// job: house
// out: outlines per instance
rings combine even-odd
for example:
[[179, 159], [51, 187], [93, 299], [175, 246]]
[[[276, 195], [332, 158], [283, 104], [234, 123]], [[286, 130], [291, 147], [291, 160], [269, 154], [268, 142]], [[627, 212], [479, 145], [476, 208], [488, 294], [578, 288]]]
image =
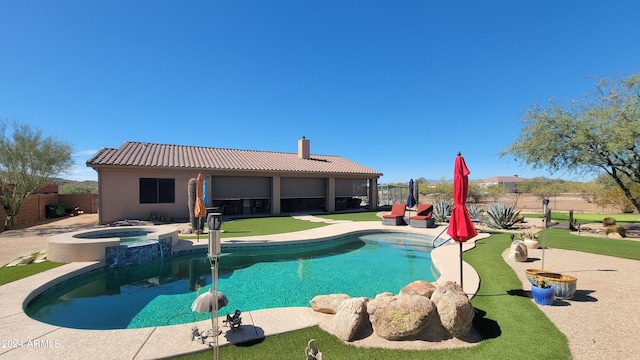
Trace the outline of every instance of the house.
[[518, 177], [517, 174], [513, 176], [497, 176], [485, 179], [482, 181], [486, 186], [493, 185], [502, 185], [506, 187], [508, 191], [512, 193], [516, 191], [516, 185], [520, 182], [526, 180], [526, 179]]
[[118, 148], [103, 148], [85, 163], [98, 172], [99, 188], [99, 222], [103, 224], [125, 219], [142, 219], [153, 212], [166, 214], [178, 219], [188, 218], [188, 181], [200, 173], [204, 175], [207, 184], [205, 197], [209, 199], [206, 207], [217, 207], [227, 215], [270, 214], [274, 215], [299, 211], [323, 211], [332, 212], [352, 207], [359, 207], [362, 201], [374, 210], [377, 205], [377, 183], [382, 173], [339, 156], [310, 154], [310, 140], [304, 137], [298, 141], [298, 152], [290, 153], [134, 142], [125, 142]]

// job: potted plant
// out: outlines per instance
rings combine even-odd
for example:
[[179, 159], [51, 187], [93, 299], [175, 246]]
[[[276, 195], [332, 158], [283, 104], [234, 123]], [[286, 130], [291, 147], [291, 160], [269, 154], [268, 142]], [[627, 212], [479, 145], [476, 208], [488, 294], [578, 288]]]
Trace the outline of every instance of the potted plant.
[[554, 289], [551, 283], [545, 279], [540, 277], [536, 276], [533, 281], [531, 287], [531, 292], [534, 300], [537, 304], [542, 305], [551, 305], [554, 300]]
[[529, 231], [527, 232], [521, 232], [519, 235], [529, 250], [530, 249], [535, 249], [539, 248], [539, 246], [538, 233], [534, 233], [534, 232]]

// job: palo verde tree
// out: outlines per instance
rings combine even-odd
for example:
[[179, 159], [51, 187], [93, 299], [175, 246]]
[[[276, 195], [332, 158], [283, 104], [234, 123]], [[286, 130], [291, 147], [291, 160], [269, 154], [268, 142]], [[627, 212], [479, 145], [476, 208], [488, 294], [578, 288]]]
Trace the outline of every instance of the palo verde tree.
[[536, 104], [526, 111], [522, 119], [523, 127], [517, 140], [499, 155], [512, 157], [536, 169], [545, 168], [552, 172], [561, 170], [581, 174], [595, 174], [603, 171], [611, 177], [636, 209], [640, 212], [640, 199], [634, 196], [629, 184], [640, 183], [640, 74], [634, 74], [629, 77], [612, 80], [602, 79], [596, 84], [594, 93], [585, 96], [580, 100], [573, 100], [569, 105], [557, 104], [552, 98], [546, 107]]
[[[44, 137], [40, 130], [34, 130], [31, 126], [15, 122], [11, 126], [5, 121], [1, 121], [0, 126], [0, 202], [6, 214], [4, 230], [10, 229], [14, 220], [27, 196], [42, 187], [49, 184], [53, 178], [71, 167], [72, 163], [71, 155], [72, 147], [67, 143], [58, 141], [50, 137]], [[12, 130], [12, 134], [7, 134], [8, 129]]]

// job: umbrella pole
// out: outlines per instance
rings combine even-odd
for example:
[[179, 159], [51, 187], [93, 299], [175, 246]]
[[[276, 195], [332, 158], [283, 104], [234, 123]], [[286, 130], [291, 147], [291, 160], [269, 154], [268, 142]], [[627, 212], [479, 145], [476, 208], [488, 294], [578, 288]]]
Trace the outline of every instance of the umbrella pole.
[[463, 255], [462, 246], [462, 242], [459, 242], [459, 246], [460, 262], [460, 285], [464, 292], [463, 283]]
[[546, 232], [548, 225], [547, 220], [548, 206], [549, 200], [547, 199], [543, 199], [543, 229], [542, 248], [542, 252], [541, 269], [544, 270], [545, 251], [546, 245]]

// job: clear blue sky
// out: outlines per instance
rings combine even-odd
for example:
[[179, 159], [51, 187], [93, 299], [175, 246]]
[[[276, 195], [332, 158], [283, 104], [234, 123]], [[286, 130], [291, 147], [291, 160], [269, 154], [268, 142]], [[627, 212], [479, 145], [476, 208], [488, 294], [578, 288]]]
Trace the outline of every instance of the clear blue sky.
[[0, 118], [29, 124], [58, 139], [73, 144], [78, 167], [64, 177], [77, 180], [97, 180], [97, 174], [84, 163], [102, 147], [119, 147], [124, 141], [134, 141], [287, 152], [297, 152], [297, 140], [303, 136], [311, 140], [311, 153], [342, 156], [384, 173], [381, 182], [407, 182], [410, 178], [451, 179], [456, 152], [463, 152], [473, 180], [502, 175], [537, 176], [576, 179], [572, 174], [535, 172], [497, 155], [518, 137], [520, 126], [517, 120], [532, 103], [554, 97], [563, 103], [591, 91], [597, 78], [627, 76], [640, 70], [640, 49], [638, 45], [640, 1], [487, 1], [265, 0], [247, 1], [89, 0], [31, 1], [0, 0]]

